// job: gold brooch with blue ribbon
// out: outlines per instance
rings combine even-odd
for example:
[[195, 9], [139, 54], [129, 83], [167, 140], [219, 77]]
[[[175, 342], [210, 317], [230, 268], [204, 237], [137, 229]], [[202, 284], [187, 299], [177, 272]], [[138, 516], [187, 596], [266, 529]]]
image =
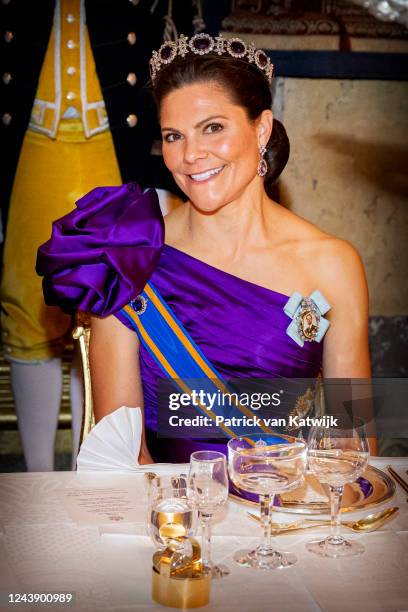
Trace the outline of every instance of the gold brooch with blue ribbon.
[[299, 346], [303, 347], [305, 342], [320, 342], [325, 334], [330, 324], [328, 320], [323, 316], [332, 308], [320, 291], [316, 290], [307, 297], [303, 297], [299, 292], [294, 292], [289, 299], [283, 309], [286, 315], [293, 319], [287, 328], [286, 332]]

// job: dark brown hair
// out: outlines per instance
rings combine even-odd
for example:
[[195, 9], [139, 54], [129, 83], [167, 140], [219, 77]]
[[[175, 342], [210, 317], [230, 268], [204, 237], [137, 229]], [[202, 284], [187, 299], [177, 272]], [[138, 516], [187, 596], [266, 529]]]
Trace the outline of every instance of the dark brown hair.
[[[178, 57], [171, 64], [162, 67], [155, 79], [153, 86], [153, 94], [159, 109], [162, 101], [171, 91], [198, 82], [214, 82], [220, 85], [227, 93], [232, 101], [246, 110], [248, 118], [252, 121], [258, 118], [263, 110], [270, 109], [272, 104], [272, 96], [266, 76], [253, 64], [227, 56], [220, 57], [214, 54], [198, 55], [189, 54], [184, 58]], [[290, 147], [285, 128], [278, 120], [274, 119], [271, 137], [267, 144], [267, 151], [265, 157], [268, 164], [268, 171], [264, 179], [264, 186], [268, 195], [272, 196], [273, 190], [272, 186], [283, 170], [288, 160]]]

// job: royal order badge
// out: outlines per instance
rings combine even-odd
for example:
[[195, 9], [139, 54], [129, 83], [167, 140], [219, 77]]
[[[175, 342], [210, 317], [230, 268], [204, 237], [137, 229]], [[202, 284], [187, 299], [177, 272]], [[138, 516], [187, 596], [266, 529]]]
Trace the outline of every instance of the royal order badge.
[[294, 292], [284, 307], [284, 313], [292, 319], [287, 329], [287, 333], [298, 345], [303, 347], [304, 342], [321, 341], [329, 326], [329, 322], [323, 316], [332, 308], [320, 291], [316, 290], [309, 297], [303, 297], [299, 292]]

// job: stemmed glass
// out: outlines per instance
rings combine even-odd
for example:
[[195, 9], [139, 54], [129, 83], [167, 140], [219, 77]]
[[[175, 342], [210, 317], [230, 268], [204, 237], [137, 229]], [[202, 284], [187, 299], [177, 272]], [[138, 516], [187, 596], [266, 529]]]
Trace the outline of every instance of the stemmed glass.
[[274, 569], [293, 565], [297, 560], [294, 554], [290, 553], [277, 552], [274, 548], [271, 540], [272, 508], [275, 494], [294, 489], [300, 485], [306, 466], [307, 447], [305, 441], [293, 437], [274, 434], [273, 437], [266, 434], [255, 434], [233, 439], [228, 442], [228, 463], [230, 476], [235, 486], [247, 492], [255, 493], [259, 495], [263, 536], [260, 544], [254, 550], [240, 550], [234, 554], [235, 561], [241, 565], [252, 567], [258, 569]]
[[202, 562], [206, 572], [211, 574], [211, 578], [220, 578], [229, 574], [229, 570], [226, 566], [213, 564], [211, 558], [211, 524], [213, 515], [218, 508], [226, 504], [228, 496], [228, 478], [225, 455], [216, 451], [198, 451], [191, 454], [190, 461], [190, 468], [188, 478], [188, 495], [199, 512], [202, 531]]
[[369, 458], [369, 451], [365, 423], [360, 417], [350, 417], [346, 414], [332, 414], [333, 426], [323, 427], [311, 427], [308, 438], [308, 467], [320, 482], [328, 484], [330, 489], [331, 521], [331, 534], [323, 540], [311, 542], [305, 546], [308, 550], [322, 557], [345, 557], [358, 555], [364, 553], [364, 548], [359, 542], [346, 540], [340, 533], [340, 508], [345, 483], [352, 483], [363, 473], [367, 466]]

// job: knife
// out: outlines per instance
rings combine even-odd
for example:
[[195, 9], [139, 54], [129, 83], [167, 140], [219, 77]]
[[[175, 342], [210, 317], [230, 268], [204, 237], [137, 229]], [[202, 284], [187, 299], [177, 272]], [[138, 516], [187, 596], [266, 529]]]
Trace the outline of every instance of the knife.
[[406, 493], [408, 493], [408, 483], [389, 465], [388, 464], [387, 469], [390, 474]]

